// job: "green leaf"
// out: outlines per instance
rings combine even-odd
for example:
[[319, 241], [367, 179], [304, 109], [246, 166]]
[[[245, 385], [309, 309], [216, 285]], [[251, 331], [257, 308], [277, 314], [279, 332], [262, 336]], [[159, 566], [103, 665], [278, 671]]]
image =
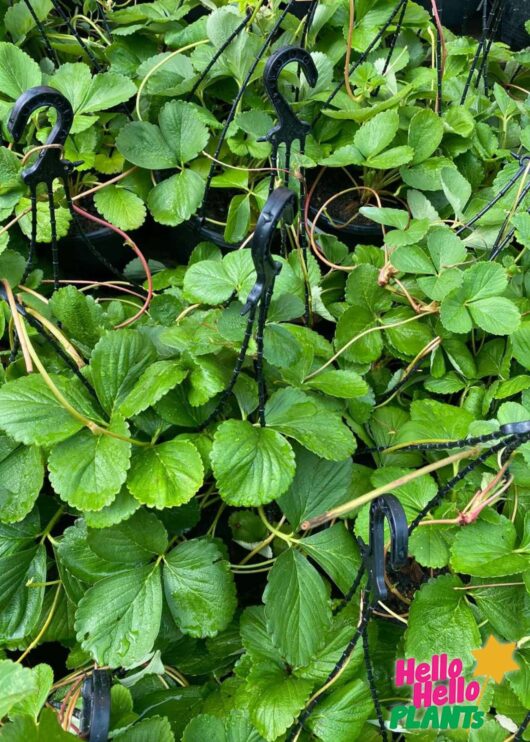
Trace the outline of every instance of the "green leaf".
[[[52, 688], [53, 682], [53, 672], [50, 666], [46, 664], [39, 664], [32, 668], [31, 673], [36, 687], [34, 691], [30, 691], [19, 701], [12, 707], [9, 713], [11, 718], [19, 715], [24, 716], [31, 716], [36, 723], [40, 712], [47, 700]], [[0, 667], [0, 679], [3, 674]]]
[[189, 501], [202, 485], [204, 472], [201, 456], [193, 444], [186, 441], [174, 440], [136, 450], [133, 456], [127, 486], [132, 495], [140, 502], [159, 509], [181, 505]]
[[250, 194], [244, 194], [242, 195], [236, 195], [231, 199], [228, 211], [226, 225], [224, 233], [224, 239], [230, 243], [236, 243], [244, 239], [248, 232], [249, 228], [251, 212], [250, 203]]
[[359, 550], [357, 543], [353, 537], [348, 531], [343, 523], [337, 523], [332, 526], [303, 539], [301, 546], [302, 550], [315, 561], [335, 583], [344, 594], [348, 592], [352, 585], [361, 562]]
[[148, 206], [155, 220], [163, 225], [176, 226], [189, 219], [196, 211], [200, 204], [204, 195], [205, 183], [201, 176], [191, 169], [184, 169], [178, 174], [174, 175], [158, 184], [150, 193], [148, 199]]
[[354, 137], [354, 144], [360, 151], [365, 158], [373, 157], [383, 151], [392, 141], [397, 133], [399, 125], [399, 116], [396, 110], [390, 110], [379, 113], [370, 120], [364, 123], [356, 133]]
[[456, 215], [461, 216], [466, 205], [471, 195], [472, 188], [469, 182], [460, 174], [458, 170], [451, 168], [444, 168], [441, 173], [441, 181], [443, 191], [447, 199], [453, 208]]
[[117, 734], [113, 739], [120, 740], [123, 742], [152, 742], [156, 739], [156, 742], [175, 742], [175, 738], [173, 734], [169, 720], [165, 717], [153, 716], [150, 718], [143, 719], [136, 723], [130, 728]]
[[208, 129], [202, 121], [195, 106], [182, 100], [172, 100], [161, 109], [158, 126], [144, 121], [131, 122], [121, 129], [116, 140], [116, 146], [126, 160], [142, 168], [158, 170], [179, 167], [195, 158], [205, 147], [209, 138]]
[[330, 396], [346, 399], [350, 399], [367, 394], [369, 387], [365, 380], [357, 373], [353, 371], [336, 369], [329, 369], [319, 374], [305, 383], [307, 387], [318, 390]]
[[515, 548], [517, 536], [515, 527], [510, 520], [492, 511], [483, 514], [480, 520], [463, 529], [459, 530], [454, 540], [451, 552], [451, 563], [455, 570], [464, 573], [481, 577], [493, 577], [509, 575], [520, 573], [530, 568], [530, 554], [516, 553]]
[[129, 667], [143, 661], [151, 650], [159, 632], [162, 610], [162, 590], [159, 566], [148, 565], [114, 575], [100, 580], [85, 593], [80, 602], [76, 614], [75, 628], [78, 640], [85, 651], [90, 653], [96, 662], [114, 667]]
[[0, 42], [0, 89], [5, 96], [14, 100], [28, 89], [41, 84], [42, 78], [42, 73], [37, 63], [26, 53], [12, 44]]
[[67, 528], [57, 546], [56, 551], [59, 558], [58, 563], [80, 581], [92, 584], [116, 572], [125, 570], [128, 566], [122, 564], [120, 571], [117, 565], [100, 557], [90, 548], [87, 538], [88, 532], [84, 519], [78, 519], [72, 527]]
[[[408, 212], [402, 209], [383, 207], [363, 206], [358, 210], [362, 215], [379, 224], [395, 227], [399, 229], [404, 229], [407, 227], [410, 218]], [[350, 274], [350, 276], [354, 276], [355, 272]]]
[[36, 679], [31, 670], [9, 659], [0, 660], [0, 716], [4, 718], [16, 704], [22, 701], [29, 694], [35, 693], [37, 689]]
[[309, 720], [308, 725], [316, 736], [323, 742], [350, 742], [354, 739], [361, 739], [363, 726], [373, 713], [373, 704], [368, 686], [360, 680], [354, 680], [339, 689], [334, 691], [317, 704]]
[[90, 352], [101, 336], [102, 328], [104, 324], [102, 307], [91, 297], [81, 292], [73, 286], [66, 286], [53, 293], [49, 303], [55, 317], [61, 322], [63, 330], [67, 333], [69, 338], [75, 341], [83, 351]]
[[92, 77], [88, 65], [81, 63], [66, 63], [61, 66], [50, 79], [49, 84], [64, 94], [69, 100], [77, 116], [107, 110], [126, 101], [136, 93], [136, 87], [130, 79], [114, 72], [103, 72]]
[[118, 407], [119, 414], [127, 418], [134, 416], [155, 404], [172, 389], [179, 384], [186, 378], [188, 371], [181, 366], [176, 360], [157, 361], [146, 368], [134, 386]]
[[485, 331], [495, 335], [511, 335], [519, 327], [521, 316], [519, 311], [514, 303], [505, 297], [491, 297], [471, 303], [468, 308], [475, 324]]
[[406, 145], [402, 145], [386, 150], [379, 154], [371, 156], [366, 160], [365, 165], [367, 167], [375, 169], [394, 169], [411, 161], [414, 155], [414, 150], [410, 147]]
[[10, 523], [22, 520], [32, 509], [42, 487], [44, 478], [44, 469], [41, 451], [35, 446], [26, 447], [14, 441], [7, 436], [0, 434], [0, 519], [5, 523]]
[[46, 549], [42, 543], [37, 547], [32, 547], [0, 558], [0, 568], [2, 575], [2, 584], [0, 592], [0, 639], [3, 643], [18, 641], [27, 637], [34, 628], [39, 618], [44, 598], [44, 586], [40, 587], [29, 586], [28, 583], [33, 582], [43, 583], [46, 578]]
[[119, 330], [107, 333], [97, 344], [92, 354], [90, 367], [95, 390], [103, 407], [109, 414], [116, 410], [129, 394], [134, 387], [139, 377], [154, 360], [154, 349], [147, 339], [134, 330]]
[[278, 557], [268, 576], [268, 581], [263, 597], [268, 629], [275, 645], [289, 664], [297, 666], [306, 664], [323, 643], [325, 632], [331, 622], [331, 614], [329, 596], [321, 576], [297, 550], [290, 548]]
[[[54, 489], [68, 504], [80, 510], [98, 510], [110, 504], [121, 489], [126, 479], [131, 452], [131, 444], [107, 434], [95, 433], [87, 429], [83, 429], [74, 436], [55, 445], [50, 453], [48, 464], [51, 482]], [[119, 418], [114, 418], [107, 430], [111, 433], [125, 437], [129, 437], [129, 428], [126, 422]]]
[[467, 604], [464, 591], [455, 590], [456, 587], [462, 587], [462, 582], [458, 577], [451, 575], [442, 575], [424, 584], [414, 597], [410, 610], [408, 627], [405, 633], [405, 649], [407, 657], [415, 657], [418, 661], [430, 660], [433, 655], [446, 653], [450, 659], [457, 658], [461, 659], [465, 667], [470, 668], [475, 661], [470, 651], [481, 646], [481, 637], [472, 610]]
[[[38, 201], [37, 206], [37, 242], [52, 243], [52, 235], [48, 203], [43, 201]], [[31, 238], [32, 222], [30, 211], [31, 203], [29, 198], [23, 197], [17, 204], [15, 212], [19, 219], [18, 223], [25, 236], [29, 239]], [[71, 215], [67, 208], [60, 206], [56, 206], [55, 210], [57, 238], [66, 237], [70, 228], [71, 220]]]
[[279, 499], [278, 503], [288, 519], [293, 529], [298, 529], [303, 521], [345, 502], [349, 499], [349, 487], [352, 476], [352, 462], [350, 458], [340, 462], [331, 462], [316, 456], [304, 448], [296, 446], [296, 471], [295, 476], [288, 491]]
[[506, 641], [519, 641], [519, 637], [527, 635], [530, 630], [530, 595], [523, 586], [502, 586], [502, 579], [499, 586], [491, 587], [491, 579], [484, 578], [485, 586], [481, 588], [482, 579], [473, 579], [473, 599], [489, 622], [496, 633], [500, 634]]
[[94, 194], [94, 203], [99, 213], [110, 223], [123, 230], [133, 230], [137, 229], [144, 223], [146, 215], [146, 208], [141, 198], [131, 191], [117, 185], [111, 185], [101, 190]]
[[520, 314], [515, 304], [505, 297], [496, 295], [504, 292], [507, 285], [507, 277], [505, 269], [498, 264], [489, 262], [478, 262], [465, 271], [461, 287], [450, 292], [442, 301], [440, 312], [441, 321], [445, 328], [457, 333], [465, 333], [471, 330], [474, 323], [491, 334], [502, 335], [510, 334], [518, 328], [520, 321]]
[[248, 694], [251, 719], [258, 732], [270, 742], [274, 741], [287, 730], [304, 706], [311, 692], [313, 685], [311, 681], [296, 678], [285, 673], [282, 668], [270, 662], [264, 662], [254, 665], [249, 677], [249, 690]]
[[105, 528], [116, 524], [128, 518], [140, 507], [140, 503], [129, 493], [126, 487], [124, 487], [116, 496], [112, 503], [98, 511], [88, 511], [84, 512], [84, 518], [88, 526], [92, 528]]
[[433, 111], [429, 109], [424, 109], [417, 112], [412, 118], [409, 125], [408, 138], [408, 144], [414, 151], [413, 164], [418, 164], [429, 158], [433, 154], [440, 144], [444, 133], [444, 128], [441, 118]]
[[165, 595], [171, 613], [179, 629], [185, 634], [196, 637], [214, 636], [229, 625], [237, 605], [235, 585], [229, 564], [223, 557], [222, 553], [215, 543], [203, 538], [181, 543], [170, 552], [165, 559], [163, 574]]
[[162, 555], [168, 547], [168, 538], [166, 530], [161, 522], [154, 514], [142, 509], [120, 524], [111, 527], [88, 531], [87, 542], [91, 550], [100, 558], [116, 564], [134, 566], [146, 564], [156, 556]]
[[278, 390], [270, 397], [266, 405], [266, 416], [268, 426], [277, 430], [287, 436], [293, 438], [314, 453], [323, 458], [335, 461], [341, 461], [351, 456], [357, 446], [352, 433], [342, 421], [339, 415], [329, 409], [327, 405], [317, 398], [292, 388]]
[[[46, 384], [42, 376], [32, 375], [9, 382], [0, 387], [0, 426], [15, 440], [26, 444], [51, 445], [72, 436], [84, 426], [68, 412], [57, 400]], [[56, 375], [49, 376], [61, 394], [70, 400], [79, 382], [74, 383]]]
[[187, 298], [191, 301], [199, 302], [211, 305], [218, 305], [228, 300], [234, 291], [233, 283], [230, 276], [227, 274], [224, 262], [216, 260], [203, 260], [190, 266], [186, 272], [184, 279], [184, 292]]
[[24, 716], [18, 717], [14, 722], [9, 723], [2, 727], [2, 731], [0, 737], [3, 742], [19, 742], [23, 740], [34, 742], [71, 742], [72, 734], [63, 730], [59, 723], [58, 716], [52, 709], [44, 708], [40, 716], [38, 725], [30, 716]]
[[32, 0], [31, 4], [33, 12], [32, 14], [28, 6], [23, 0], [20, 0], [9, 7], [6, 12], [4, 19], [5, 28], [16, 43], [23, 41], [28, 33], [37, 25], [33, 15], [34, 14], [40, 22], [44, 21], [53, 8], [51, 0]]
[[281, 434], [269, 428], [256, 427], [247, 421], [228, 420], [221, 424], [216, 431], [211, 456], [212, 465], [221, 498], [233, 506], [256, 506], [270, 502], [284, 493], [293, 479], [295, 468], [294, 453], [290, 445]]
[[335, 342], [337, 349], [344, 347], [347, 343], [351, 343], [347, 348], [343, 353], [344, 358], [355, 363], [371, 363], [379, 358], [383, 349], [383, 340], [380, 332], [373, 332], [366, 334], [352, 343], [350, 342], [362, 333], [373, 328], [378, 325], [372, 311], [365, 307], [353, 306], [342, 313], [337, 324]]

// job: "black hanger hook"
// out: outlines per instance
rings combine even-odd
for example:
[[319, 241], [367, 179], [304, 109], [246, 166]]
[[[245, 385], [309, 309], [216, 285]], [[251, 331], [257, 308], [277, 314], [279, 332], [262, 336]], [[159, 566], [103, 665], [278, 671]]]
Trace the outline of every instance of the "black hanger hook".
[[84, 680], [82, 688], [83, 709], [81, 718], [80, 733], [91, 742], [107, 742], [110, 724], [111, 700], [111, 674], [109, 670], [95, 669], [90, 676]]
[[[18, 98], [12, 110], [7, 126], [8, 130], [16, 142], [20, 139], [29, 121], [30, 116], [38, 109], [44, 107], [51, 107], [57, 111], [57, 120], [50, 133], [45, 144], [46, 148], [41, 150], [35, 162], [22, 172], [22, 177], [25, 183], [34, 189], [40, 183], [51, 184], [55, 178], [65, 178], [71, 171], [75, 164], [62, 159], [62, 147], [65, 143], [72, 126], [74, 115], [72, 107], [69, 101], [62, 93], [48, 86], [37, 86], [27, 90]], [[49, 145], [60, 145], [50, 147]]]
[[289, 46], [280, 49], [271, 55], [266, 64], [263, 77], [265, 87], [279, 118], [279, 123], [272, 128], [260, 141], [269, 141], [276, 145], [282, 142], [289, 145], [296, 140], [303, 142], [311, 128], [310, 124], [299, 119], [278, 89], [279, 76], [284, 68], [292, 62], [297, 62], [311, 87], [316, 85], [318, 78], [318, 71], [314, 61], [309, 52], [301, 47]]
[[385, 517], [389, 523], [391, 539], [390, 563], [393, 568], [401, 567], [406, 563], [408, 555], [408, 526], [406, 517], [403, 507], [397, 497], [387, 494], [373, 500], [370, 508], [369, 547], [364, 546], [364, 559], [367, 569], [372, 601], [376, 603], [387, 598], [388, 593], [385, 581], [385, 550], [384, 523]]
[[296, 194], [291, 190], [285, 187], [279, 187], [271, 193], [258, 219], [252, 241], [252, 257], [257, 275], [257, 279], [240, 314], [245, 314], [272, 290], [275, 278], [281, 268], [281, 264], [273, 259], [271, 255], [271, 245], [277, 225], [282, 218], [289, 223], [293, 220], [297, 201]]

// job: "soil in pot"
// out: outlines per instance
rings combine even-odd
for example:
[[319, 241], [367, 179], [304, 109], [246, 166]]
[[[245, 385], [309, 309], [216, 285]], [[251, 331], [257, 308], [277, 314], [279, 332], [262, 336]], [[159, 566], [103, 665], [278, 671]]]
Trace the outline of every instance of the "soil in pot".
[[[350, 247], [354, 247], [358, 244], [382, 244], [383, 238], [382, 227], [368, 219], [358, 212], [362, 205], [373, 205], [373, 198], [369, 201], [362, 201], [362, 191], [349, 191], [330, 201], [326, 207], [327, 214], [322, 211], [318, 217], [317, 227], [327, 233], [335, 236]], [[323, 173], [313, 191], [309, 208], [309, 221], [313, 222], [322, 206], [331, 198], [342, 191], [354, 188], [354, 184], [347, 171], [341, 168], [328, 168]], [[314, 171], [309, 174], [307, 187], [309, 194], [318, 174]], [[383, 206], [396, 207], [400, 205], [382, 195], [381, 201]], [[351, 172], [357, 183], [362, 183], [359, 172]]]
[[[83, 231], [82, 235], [76, 223], [72, 223], [68, 235], [59, 241], [59, 264], [63, 277], [74, 277], [78, 279], [92, 279], [103, 280], [115, 278], [115, 273], [110, 269], [109, 264], [116, 270], [121, 271], [129, 261], [135, 257], [133, 251], [125, 244], [121, 236], [109, 228], [99, 226], [78, 214], [79, 223]], [[92, 204], [88, 204], [84, 207], [91, 213], [97, 214]], [[90, 249], [87, 240], [91, 243], [97, 253]], [[98, 259], [98, 252], [104, 260]], [[135, 232], [130, 232], [133, 239]]]
[[504, 0], [504, 9], [500, 32], [500, 40], [509, 45], [512, 50], [519, 50], [530, 46], [530, 34], [526, 31], [525, 24], [530, 18], [530, 5], [529, 0]]
[[[479, 12], [480, 0], [437, 0], [437, 5], [443, 26], [458, 34], [465, 34], [470, 32], [470, 26]], [[427, 10], [432, 13], [432, 0], [417, 0], [418, 4]], [[522, 0], [523, 4], [527, 0]]]

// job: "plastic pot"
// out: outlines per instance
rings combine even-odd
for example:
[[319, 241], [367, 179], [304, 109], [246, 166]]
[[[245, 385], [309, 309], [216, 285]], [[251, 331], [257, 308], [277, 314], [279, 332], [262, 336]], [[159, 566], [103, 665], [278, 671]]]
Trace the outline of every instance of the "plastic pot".
[[[340, 222], [335, 218], [332, 224], [323, 212], [321, 213], [316, 224], [317, 228], [326, 233], [334, 236], [349, 247], [352, 248], [360, 244], [382, 245], [383, 239], [383, 233], [381, 225], [375, 224], [357, 224], [353, 222], [341, 227]], [[313, 223], [318, 213], [319, 208], [310, 206], [309, 211], [309, 222]]]
[[[76, 231], [59, 240], [59, 259], [61, 267], [67, 275], [74, 275], [80, 278], [92, 278], [101, 279], [113, 278], [114, 276], [107, 266], [90, 250], [82, 236]], [[130, 247], [125, 245], [122, 238], [111, 229], [103, 227], [93, 230], [86, 230], [84, 234], [98, 252], [117, 270], [122, 270], [128, 262], [135, 257]]]
[[[437, 0], [437, 5], [443, 26], [458, 34], [467, 33], [467, 23], [477, 14], [480, 3], [480, 0]], [[430, 12], [432, 11], [432, 4], [431, 0], [416, 0], [420, 5]], [[525, 0], [520, 1], [525, 2]]]
[[311, 0], [296, 0], [291, 7], [289, 12], [298, 18], [301, 19], [305, 18], [311, 6]]
[[499, 37], [501, 41], [509, 45], [512, 50], [519, 50], [530, 46], [530, 36], [525, 28], [525, 22], [530, 20], [530, 7], [529, 0], [504, 0], [504, 8]]

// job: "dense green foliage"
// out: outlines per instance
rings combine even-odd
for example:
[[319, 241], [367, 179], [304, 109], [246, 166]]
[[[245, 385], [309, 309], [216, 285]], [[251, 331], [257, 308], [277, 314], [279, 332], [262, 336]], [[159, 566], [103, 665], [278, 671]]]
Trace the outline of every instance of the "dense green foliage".
[[[400, 452], [399, 444], [477, 436], [530, 416], [530, 195], [513, 207], [529, 172], [472, 228], [458, 236], [455, 231], [486, 205], [519, 168], [511, 153], [530, 154], [530, 55], [494, 43], [489, 60], [490, 90], [472, 88], [464, 105], [459, 105], [477, 41], [446, 32], [443, 114], [435, 114], [436, 70], [432, 68], [430, 15], [411, 2], [388, 69], [384, 66], [392, 29], [351, 78], [351, 95], [342, 89], [309, 136], [305, 154], [294, 151], [294, 167], [344, 169], [389, 201], [363, 194], [362, 217], [383, 226], [382, 245], [349, 246], [333, 236], [318, 234], [305, 263], [295, 227], [290, 227], [265, 330], [266, 428], [257, 424], [256, 338], [232, 393], [213, 422], [209, 419], [229, 381], [246, 331], [241, 309], [256, 278], [249, 249], [229, 251], [204, 241], [166, 265], [152, 261], [155, 294], [147, 311], [129, 327], [115, 329], [138, 313], [140, 286], [131, 284], [132, 296], [100, 283], [64, 286], [52, 293], [39, 268], [21, 285], [30, 226], [28, 190], [20, 178], [23, 154], [46, 140], [54, 114], [36, 113], [21, 144], [0, 147], [0, 274], [5, 301], [0, 302], [0, 665], [0, 740], [68, 740], [46, 698], [72, 716], [82, 676], [97, 665], [113, 669], [111, 738], [128, 742], [271, 742], [281, 740], [336, 664], [356, 629], [361, 593], [338, 611], [361, 562], [358, 539], [367, 542], [369, 500], [376, 489], [397, 494], [410, 522], [477, 449], [419, 475], [419, 468], [444, 460], [446, 452]], [[129, 4], [106, 14], [113, 36], [106, 45], [79, 19], [104, 71], [94, 71], [68, 31], [52, 20], [48, 0], [33, 3], [47, 26], [61, 65], [38, 57], [38, 31], [18, 0], [5, 14], [6, 38], [0, 42], [0, 116], [7, 145], [6, 122], [15, 99], [29, 87], [46, 82], [68, 96], [76, 114], [64, 157], [78, 162], [72, 182], [77, 196], [106, 179], [123, 176], [94, 194], [94, 210], [120, 229], [133, 230], [152, 219], [173, 228], [189, 219], [202, 202], [208, 169], [228, 109], [279, 11], [255, 3], [256, 17], [207, 74], [191, 100], [185, 99], [214, 53], [244, 16], [238, 5], [223, 5], [188, 23], [190, 5], [171, 0]], [[409, 732], [418, 740], [501, 742], [521, 723], [530, 704], [530, 451], [528, 442], [513, 457], [507, 474], [493, 455], [463, 480], [410, 538], [408, 567], [388, 575], [393, 595], [369, 626], [378, 686], [385, 714], [399, 694], [392, 684], [395, 658], [428, 659], [437, 652], [460, 658], [471, 675], [474, 650], [490, 636], [518, 644], [515, 658], [520, 669], [488, 683], [479, 703], [487, 722], [479, 731]], [[252, 76], [219, 158], [225, 165], [213, 179], [214, 199], [227, 192], [224, 238], [234, 243], [248, 236], [268, 195], [269, 143], [257, 141], [275, 122], [261, 79], [266, 54]], [[345, 670], [318, 703], [299, 740], [374, 742], [379, 736], [360, 645]], [[302, 81], [296, 111], [310, 121], [343, 76], [348, 2], [320, 2], [308, 38], [320, 79], [313, 90]], [[394, 5], [386, 0], [357, 0], [352, 55], [365, 50]], [[302, 22], [289, 13], [271, 49], [301, 41]], [[495, 262], [488, 262], [489, 252], [507, 216], [516, 236]], [[71, 223], [60, 182], [55, 187], [58, 235], [67, 235]], [[26, 316], [38, 317], [78, 367], [75, 373]], [[306, 529], [306, 521], [349, 502], [349, 513], [324, 527]], [[39, 198], [38, 242], [52, 239], [44, 193]], [[28, 313], [12, 317], [11, 291]], [[295, 69], [288, 69], [281, 80], [296, 84]], [[126, 274], [138, 278], [137, 260]]]

